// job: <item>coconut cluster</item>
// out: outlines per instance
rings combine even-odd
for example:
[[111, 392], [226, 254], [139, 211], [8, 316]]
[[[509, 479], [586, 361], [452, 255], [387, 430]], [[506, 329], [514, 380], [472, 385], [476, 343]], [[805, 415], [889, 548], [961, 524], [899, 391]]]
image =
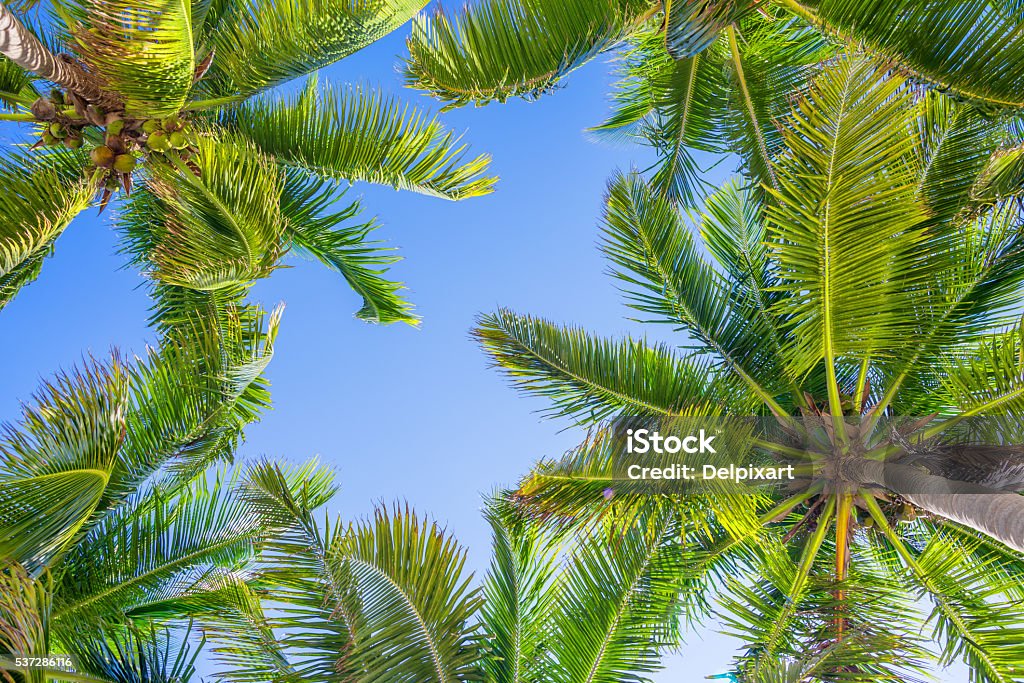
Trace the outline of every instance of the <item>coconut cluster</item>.
[[86, 168], [86, 172], [103, 194], [101, 206], [105, 206], [113, 192], [123, 188], [126, 194], [130, 194], [132, 186], [132, 174], [138, 164], [153, 155], [174, 155], [189, 167], [195, 166], [189, 161], [194, 151], [194, 138], [187, 119], [177, 114], [161, 119], [147, 119], [131, 117], [124, 112], [105, 112], [93, 104], [85, 104], [76, 98], [67, 104], [61, 91], [53, 91], [48, 98], [41, 98], [32, 105], [31, 112], [41, 122], [40, 139], [34, 146], [63, 146], [69, 149], [79, 149], [88, 144], [91, 164]]

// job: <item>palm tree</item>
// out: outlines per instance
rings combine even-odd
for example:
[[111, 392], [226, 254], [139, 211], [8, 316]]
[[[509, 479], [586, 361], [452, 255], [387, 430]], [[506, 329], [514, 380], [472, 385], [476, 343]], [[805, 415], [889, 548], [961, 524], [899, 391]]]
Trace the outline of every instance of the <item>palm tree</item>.
[[0, 308], [36, 276], [58, 237], [98, 193], [101, 207], [120, 189], [132, 198], [120, 223], [126, 248], [157, 283], [158, 311], [179, 299], [165, 287], [184, 287], [214, 295], [237, 294], [253, 280], [270, 274], [289, 248], [309, 254], [339, 272], [365, 300], [358, 317], [377, 322], [417, 321], [398, 284], [382, 276], [395, 256], [367, 237], [377, 225], [362, 217], [358, 200], [337, 208], [347, 182], [365, 181], [454, 200], [490, 193], [494, 179], [483, 176], [490, 160], [485, 156], [470, 158], [456, 135], [422, 111], [366, 89], [318, 87], [314, 79], [294, 98], [270, 90], [346, 57], [396, 29], [423, 7], [425, 0], [324, 1], [270, 0], [243, 3], [223, 2], [61, 0], [53, 3], [44, 22], [34, 29], [9, 4], [0, 9], [0, 100], [9, 110], [1, 119], [32, 123], [40, 137], [32, 151], [6, 154], [0, 162], [0, 177], [9, 191], [0, 204]]
[[[885, 662], [914, 666], [927, 655], [919, 634], [931, 627], [941, 663], [963, 660], [976, 681], [1008, 683], [1024, 676], [1024, 554], [1024, 485], [1019, 448], [991, 451], [1000, 471], [948, 455], [946, 438], [986, 430], [1017, 444], [1024, 403], [1024, 332], [1020, 319], [1024, 242], [1019, 128], [986, 121], [973, 106], [955, 103], [859, 58], [838, 58], [818, 77], [779, 127], [783, 146], [771, 162], [779, 187], [758, 191], [732, 181], [710, 196], [703, 210], [689, 213], [700, 235], [694, 235], [677, 205], [636, 174], [615, 176], [608, 191], [603, 247], [632, 307], [647, 319], [683, 331], [682, 352], [638, 340], [612, 341], [503, 310], [482, 319], [477, 335], [493, 359], [521, 389], [550, 398], [554, 413], [591, 426], [619, 416], [665, 420], [688, 416], [766, 416], [753, 435], [755, 452], [819, 468], [817, 480], [799, 490], [764, 488], [741, 495], [680, 495], [616, 477], [623, 459], [621, 432], [604, 426], [566, 459], [541, 465], [518, 492], [539, 514], [586, 521], [595, 515], [630, 516], [668, 499], [686, 519], [686, 603], [694, 622], [713, 613], [746, 643], [737, 668], [757, 682], [781, 659], [794, 665], [861, 634], [895, 639], [871, 657], [844, 656], [812, 680], [902, 680]], [[793, 449], [778, 425], [816, 444]], [[914, 603], [919, 595], [934, 607], [923, 617]]]
[[[243, 427], [257, 419], [269, 400], [263, 372], [272, 355], [279, 314], [267, 316], [252, 308], [226, 306], [219, 321], [199, 312], [164, 340], [163, 349], [130, 361], [117, 356], [105, 363], [93, 362], [44, 384], [19, 424], [4, 426], [0, 452], [0, 663], [4, 680], [169, 681], [187, 677], [196, 650], [189, 643], [181, 615], [203, 616], [241, 607], [255, 599], [249, 583], [261, 547], [286, 524], [247, 496], [244, 478], [210, 466], [233, 458]], [[287, 484], [313, 506], [334, 490], [331, 481], [311, 465], [290, 472]], [[18, 658], [72, 655], [77, 674], [28, 666]]]
[[[489, 500], [484, 512], [493, 530], [493, 557], [482, 588], [463, 572], [466, 553], [446, 531], [404, 506], [377, 509], [370, 520], [347, 525], [340, 522], [318, 524], [308, 504], [290, 493], [280, 469], [265, 462], [256, 466], [248, 480], [250, 498], [291, 517], [294, 523], [268, 546], [261, 582], [269, 609], [245, 639], [237, 637], [214, 648], [220, 678], [229, 681], [478, 681], [490, 683], [606, 683], [640, 679], [659, 668], [660, 653], [676, 641], [679, 621], [678, 571], [682, 548], [675, 516], [656, 514], [623, 532], [596, 527], [576, 533], [553, 532], [526, 515], [507, 493]], [[221, 614], [220, 624], [230, 623], [230, 615]]]
[[911, 0], [841, 2], [834, 0], [515, 0], [487, 0], [466, 7], [453, 17], [438, 8], [434, 16], [417, 19], [409, 41], [408, 82], [453, 106], [504, 100], [517, 96], [534, 99], [557, 89], [571, 72], [603, 53], [622, 47], [623, 78], [614, 96], [615, 109], [606, 122], [592, 130], [600, 136], [624, 137], [652, 147], [659, 158], [652, 178], [657, 191], [696, 207], [704, 185], [699, 173], [706, 154], [732, 153], [738, 157], [745, 174], [778, 190], [770, 162], [780, 142], [773, 121], [788, 111], [792, 90], [800, 88], [835, 54], [837, 44], [861, 51], [878, 63], [911, 75], [917, 81], [991, 113], [1024, 108], [1024, 16], [1017, 5], [996, 0], [980, 2], [950, 0], [922, 3]]

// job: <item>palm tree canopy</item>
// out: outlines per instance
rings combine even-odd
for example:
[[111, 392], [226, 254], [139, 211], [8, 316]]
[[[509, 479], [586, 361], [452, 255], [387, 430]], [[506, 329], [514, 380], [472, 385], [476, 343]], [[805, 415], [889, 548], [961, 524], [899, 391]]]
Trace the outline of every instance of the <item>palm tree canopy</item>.
[[[919, 634], [933, 632], [941, 663], [964, 660], [978, 681], [1012, 681], [1022, 676], [1020, 513], [1024, 483], [1019, 477], [998, 490], [945, 480], [950, 471], [920, 471], [943, 458], [910, 461], [911, 434], [939, 440], [974, 418], [1012, 440], [1024, 414], [1019, 313], [1024, 229], [1018, 197], [1024, 187], [1019, 176], [993, 194], [987, 179], [1021, 153], [1020, 132], [1013, 120], [988, 121], [970, 104], [953, 102], [861, 57], [840, 56], [818, 74], [779, 125], [769, 169], [777, 184], [728, 183], [710, 196], [701, 210], [685, 210], [639, 174], [618, 175], [609, 183], [602, 245], [629, 304], [647, 321], [686, 331], [679, 351], [638, 340], [604, 341], [585, 332], [503, 310], [481, 319], [478, 339], [519, 388], [551, 398], [553, 413], [593, 426], [608, 418], [765, 415], [786, 425], [824, 425], [822, 451], [799, 456], [828, 459], [858, 452], [867, 462], [856, 479], [823, 479], [803, 491], [760, 489], [753, 495], [670, 496], [686, 526], [687, 612], [695, 622], [715, 613], [744, 643], [737, 670], [759, 681], [782, 659], [825, 680], [903, 680], [932, 656]], [[605, 517], [632, 519], [661, 499], [650, 489], [616, 476], [624, 448], [621, 432], [608, 427], [561, 461], [541, 465], [518, 491], [540, 516], [582, 521]], [[764, 435], [757, 448], [785, 459], [791, 451]], [[834, 647], [845, 650], [828, 663], [808, 662], [805, 656]], [[913, 604], [915, 596], [926, 596], [935, 609], [922, 616]], [[945, 497], [925, 494], [932, 479], [947, 485]]]
[[[257, 420], [270, 399], [263, 373], [272, 356], [279, 314], [266, 315], [253, 308], [224, 306], [218, 318], [200, 310], [165, 334], [162, 348], [130, 361], [116, 355], [107, 363], [89, 361], [79, 371], [64, 373], [43, 385], [17, 425], [5, 425], [0, 450], [0, 658], [3, 667], [30, 681], [43, 680], [44, 671], [16, 664], [16, 657], [71, 654], [79, 673], [107, 681], [139, 680], [140, 675], [168, 681], [189, 674], [196, 651], [180, 618], [205, 619], [224, 610], [258, 606], [253, 577], [262, 547], [287, 524], [248, 493], [250, 473], [241, 475], [211, 466], [232, 461], [245, 426]], [[286, 480], [286, 489], [316, 508], [334, 492], [332, 480], [312, 465], [295, 469]]]
[[613, 113], [593, 131], [603, 137], [625, 138], [653, 148], [659, 158], [652, 177], [657, 191], [696, 207], [707, 189], [700, 177], [706, 153], [737, 155], [743, 173], [778, 190], [770, 161], [779, 143], [774, 121], [788, 112], [793, 91], [805, 88], [810, 78], [841, 49], [856, 49], [879, 65], [910, 75], [916, 82], [995, 115], [1022, 109], [1024, 16], [1013, 3], [952, 0], [922, 3], [905, 0], [894, 2], [777, 0], [771, 3], [723, 0], [709, 2], [606, 0], [599, 2], [565, 2], [549, 0], [487, 0], [452, 14], [441, 9], [416, 21], [409, 41], [408, 82], [452, 106], [499, 101], [516, 96], [534, 98], [558, 89], [572, 71], [605, 51], [619, 50], [622, 78], [613, 96]]
[[[49, 7], [41, 23], [30, 22], [13, 7], [2, 6], [6, 39], [0, 72], [0, 96], [9, 112], [0, 118], [33, 123], [40, 138], [32, 151], [4, 154], [0, 172], [23, 189], [1, 207], [4, 227], [0, 235], [0, 307], [36, 277], [59, 236], [97, 194], [102, 208], [120, 189], [128, 200], [118, 222], [126, 249], [155, 284], [154, 297], [165, 296], [168, 287], [225, 293], [237, 301], [252, 281], [270, 274], [293, 246], [340, 272], [364, 300], [358, 316], [371, 322], [418, 322], [399, 284], [385, 277], [396, 256], [369, 235], [377, 226], [357, 202], [339, 203], [349, 183], [364, 181], [456, 201], [489, 193], [495, 181], [486, 175], [489, 157], [470, 154], [461, 139], [428, 113], [366, 89], [320, 86], [312, 76], [296, 98], [274, 93], [273, 87], [308, 75], [372, 43], [409, 20], [425, 4], [420, 0], [347, 1], [257, 0], [242, 2], [106, 2], [63, 0]], [[156, 316], [167, 314], [174, 298], [156, 303]]]

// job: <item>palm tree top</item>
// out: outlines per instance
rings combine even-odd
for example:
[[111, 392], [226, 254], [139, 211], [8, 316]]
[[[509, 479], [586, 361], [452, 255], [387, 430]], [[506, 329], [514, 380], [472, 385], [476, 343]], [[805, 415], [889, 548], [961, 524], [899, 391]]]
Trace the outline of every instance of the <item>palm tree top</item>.
[[[778, 186], [732, 181], [710, 195], [701, 209], [686, 209], [638, 173], [618, 174], [608, 183], [602, 245], [628, 303], [645, 320], [683, 331], [677, 349], [633, 339], [614, 341], [505, 310], [483, 317], [477, 333], [481, 343], [519, 388], [551, 399], [553, 413], [595, 428], [593, 436], [567, 457], [540, 465], [522, 484], [518, 495], [538, 515], [580, 525], [604, 518], [625, 523], [641, 512], [668, 506], [687, 527], [688, 611], [696, 622], [713, 614], [746, 644], [737, 671], [760, 681], [781, 658], [796, 666], [805, 654], [834, 647], [850, 648], [828, 664], [800, 663], [827, 672], [837, 665], [853, 680], [902, 680], [930, 656], [918, 633], [934, 624], [941, 665], [962, 658], [982, 682], [1019, 679], [1020, 576], [1024, 576], [1024, 501], [1019, 480], [999, 489], [950, 478], [949, 458], [921, 458], [908, 446], [981, 426], [1016, 443], [1024, 400], [1020, 309], [1022, 237], [1019, 175], [995, 192], [989, 181], [1008, 168], [1003, 159], [1020, 155], [1019, 132], [1013, 124], [993, 123], [968, 104], [955, 103], [859, 56], [841, 56], [827, 65], [779, 122], [770, 171]], [[603, 421], [621, 416], [656, 422], [762, 415], [761, 424], [808, 425], [819, 439], [817, 484], [796, 490], [764, 488], [747, 495], [679, 495], [622, 477], [623, 439]], [[754, 452], [805, 463], [812, 453], [755, 430]], [[923, 616], [908, 602], [910, 594], [927, 596], [935, 612]]]
[[312, 77], [294, 98], [272, 91], [278, 85], [308, 75], [367, 46], [408, 21], [425, 4], [420, 0], [297, 2], [106, 2], [62, 0], [38, 9], [39, 21], [0, 3], [0, 99], [9, 110], [0, 118], [32, 124], [38, 138], [31, 151], [7, 152], [1, 165], [5, 184], [25, 188], [6, 200], [0, 232], [0, 307], [37, 276], [61, 233], [97, 194], [101, 208], [123, 191], [125, 209], [117, 215], [124, 248], [154, 283], [157, 319], [177, 316], [171, 309], [186, 296], [239, 301], [252, 281], [270, 275], [290, 249], [307, 254], [339, 272], [364, 301], [357, 315], [370, 322], [418, 322], [400, 284], [385, 277], [386, 268], [397, 259], [392, 250], [370, 238], [378, 223], [362, 214], [361, 202], [343, 199], [347, 185], [360, 180], [455, 201], [491, 193], [496, 179], [487, 176], [489, 156], [469, 154], [466, 144], [435, 117], [368, 88], [325, 86]]

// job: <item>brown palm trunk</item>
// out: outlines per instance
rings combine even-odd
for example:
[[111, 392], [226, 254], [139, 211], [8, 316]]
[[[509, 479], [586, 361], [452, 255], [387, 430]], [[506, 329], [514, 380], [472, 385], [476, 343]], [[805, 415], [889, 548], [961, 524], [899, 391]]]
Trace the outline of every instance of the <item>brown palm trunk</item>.
[[37, 75], [58, 85], [62, 88], [79, 96], [85, 101], [108, 106], [113, 103], [110, 95], [97, 85], [96, 81], [75, 61], [65, 56], [55, 55], [35, 37], [4, 4], [0, 1], [0, 52], [23, 69]]
[[1019, 552], [1024, 552], [1024, 496], [1014, 493], [1006, 493], [975, 484], [952, 480], [930, 474], [914, 467], [864, 460], [857, 464], [855, 470], [860, 481], [880, 486], [903, 497], [918, 507], [934, 515], [953, 521], [982, 533]]

